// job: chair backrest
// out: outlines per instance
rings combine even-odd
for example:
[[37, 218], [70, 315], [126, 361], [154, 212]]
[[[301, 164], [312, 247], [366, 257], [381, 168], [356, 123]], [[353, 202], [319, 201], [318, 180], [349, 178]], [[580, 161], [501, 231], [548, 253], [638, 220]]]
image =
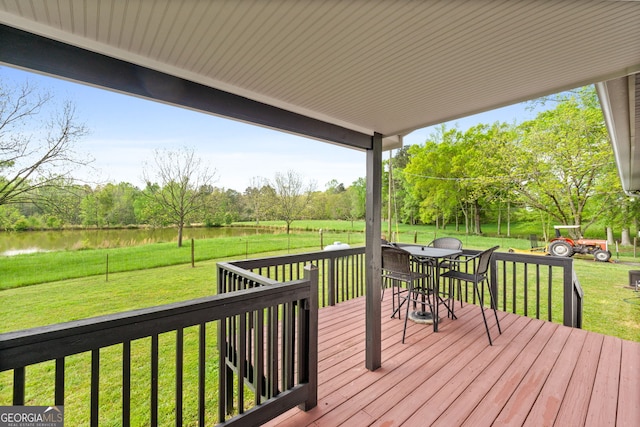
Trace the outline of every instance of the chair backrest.
[[387, 271], [411, 275], [410, 253], [405, 250], [395, 246], [387, 245], [382, 245], [382, 268]]
[[495, 246], [482, 252], [478, 256], [478, 260], [476, 266], [475, 274], [484, 276], [487, 272], [492, 254], [499, 248], [499, 246]]
[[463, 243], [459, 239], [451, 237], [442, 237], [434, 240], [428, 245], [435, 248], [449, 249], [456, 250], [461, 250]]

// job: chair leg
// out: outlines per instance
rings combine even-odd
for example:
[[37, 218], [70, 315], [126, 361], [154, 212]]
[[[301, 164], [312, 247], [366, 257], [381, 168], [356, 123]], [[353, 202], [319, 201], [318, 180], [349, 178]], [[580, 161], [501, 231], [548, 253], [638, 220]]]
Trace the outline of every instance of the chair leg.
[[484, 323], [488, 338], [490, 346], [492, 346], [492, 342], [490, 333], [488, 325], [486, 318], [483, 300], [479, 287], [480, 283], [474, 282], [474, 286], [478, 299]]
[[502, 333], [497, 314], [497, 303], [494, 296], [490, 285], [488, 281], [484, 280], [487, 284], [488, 292], [489, 290], [491, 308], [493, 309], [494, 315], [498, 329], [500, 335]]
[[411, 283], [409, 283], [408, 286], [408, 290], [406, 298], [406, 310], [404, 323], [402, 339], [402, 343], [404, 344], [405, 340], [407, 323], [409, 315], [409, 311], [410, 305], [411, 295], [413, 291]]

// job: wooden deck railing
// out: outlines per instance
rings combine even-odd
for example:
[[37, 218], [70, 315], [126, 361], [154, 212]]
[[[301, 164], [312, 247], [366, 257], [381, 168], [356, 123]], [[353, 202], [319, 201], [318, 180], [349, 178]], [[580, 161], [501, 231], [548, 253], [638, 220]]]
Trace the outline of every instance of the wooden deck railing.
[[[68, 395], [89, 394], [88, 408], [66, 407], [65, 416], [70, 425], [132, 425], [131, 413], [145, 412], [134, 424], [158, 426], [160, 405], [171, 422], [162, 417], [160, 424], [208, 425], [224, 421], [234, 405], [239, 414], [224, 424], [257, 425], [296, 405], [308, 408], [317, 404], [317, 276], [315, 270], [307, 267], [306, 278], [280, 283], [235, 270], [235, 275], [253, 283], [251, 288], [179, 303], [8, 333], [0, 334], [0, 372], [13, 371], [13, 405], [25, 405], [25, 395], [31, 395], [29, 375], [41, 376], [35, 386], [55, 390], [53, 400], [56, 405], [65, 405]], [[77, 377], [83, 375], [85, 365], [90, 371], [90, 390], [75, 390]], [[218, 420], [210, 407], [212, 393], [207, 387], [215, 388], [216, 367], [219, 373], [217, 381]], [[224, 359], [235, 361], [234, 366], [245, 381], [235, 381], [228, 373], [229, 365], [216, 363]], [[245, 385], [256, 390], [252, 408], [246, 410], [244, 391]], [[210, 332], [218, 325], [218, 338], [221, 354], [215, 355], [208, 341], [216, 339]], [[121, 419], [106, 418], [99, 410], [109, 407], [111, 418], [117, 414]], [[247, 365], [236, 362], [248, 359], [250, 354], [257, 363]], [[192, 417], [184, 420], [183, 408], [189, 405]], [[197, 403], [186, 404], [187, 399], [193, 400], [193, 394], [197, 394]], [[240, 403], [232, 405], [234, 391]], [[224, 346], [231, 338], [235, 340], [233, 346]], [[78, 364], [78, 357], [85, 360]]]
[[[498, 308], [502, 310], [559, 323], [576, 328], [582, 328], [583, 292], [573, 266], [574, 259], [568, 258], [511, 253], [495, 252], [492, 262], [490, 274], [492, 287], [498, 296]], [[556, 297], [558, 293], [562, 294]]]
[[[78, 425], [96, 425], [106, 421], [100, 414], [106, 384], [117, 384], [121, 419], [107, 422], [130, 426], [132, 412], [144, 412], [144, 424], [158, 425], [160, 405], [169, 406], [173, 424], [192, 423], [203, 425], [218, 422], [241, 425], [259, 424], [296, 405], [309, 409], [317, 403], [317, 308], [365, 295], [365, 247], [231, 262], [218, 264], [218, 295], [179, 303], [9, 333], [0, 335], [0, 373], [12, 371], [13, 405], [24, 405], [32, 372], [53, 371], [51, 379], [55, 405], [64, 405], [70, 388], [67, 372], [81, 370], [74, 355], [82, 355], [90, 375], [90, 400], [86, 418], [79, 418]], [[492, 286], [498, 296], [499, 309], [580, 327], [582, 319], [582, 291], [574, 272], [572, 259], [497, 252], [493, 257], [490, 273]], [[182, 409], [197, 394], [195, 415], [185, 416]], [[475, 303], [475, 294], [464, 286], [461, 299]], [[212, 399], [210, 389], [217, 390], [217, 419], [211, 404]], [[463, 256], [471, 256], [479, 251], [465, 250]], [[185, 377], [193, 377], [194, 387]], [[3, 378], [1, 386], [10, 387]], [[67, 407], [64, 415], [74, 412]], [[239, 415], [227, 420], [230, 413]], [[304, 267], [312, 263], [318, 268]]]
[[[288, 280], [296, 280], [302, 277], [304, 266], [310, 263], [318, 268], [319, 294], [318, 302], [320, 307], [330, 306], [343, 301], [365, 295], [365, 247], [354, 248], [315, 252], [281, 256], [235, 261], [230, 264], [264, 277], [279, 281]], [[235, 289], [234, 283], [224, 284], [219, 283], [218, 293]]]
[[[583, 293], [573, 267], [573, 259], [515, 253], [495, 252], [492, 261], [490, 271], [491, 284], [498, 299], [498, 308], [525, 316], [535, 317], [577, 328], [582, 328], [582, 305]], [[364, 258], [364, 247], [256, 259], [233, 262], [232, 264], [260, 275], [278, 280], [294, 280], [301, 277], [303, 265], [311, 262], [319, 268], [319, 306], [322, 307], [363, 295], [365, 291]], [[476, 303], [476, 298], [471, 288], [465, 285], [463, 289], [462, 301]], [[462, 258], [478, 254], [478, 250], [464, 249]]]

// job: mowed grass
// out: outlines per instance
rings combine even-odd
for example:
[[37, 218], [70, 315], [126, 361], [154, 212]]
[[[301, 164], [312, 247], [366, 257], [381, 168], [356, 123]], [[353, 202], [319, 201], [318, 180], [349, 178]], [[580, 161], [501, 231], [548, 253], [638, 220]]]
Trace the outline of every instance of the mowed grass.
[[[42, 275], [50, 282], [0, 291], [0, 332], [5, 332], [171, 303], [216, 294], [216, 262], [226, 259], [238, 259], [247, 257], [246, 248], [234, 248], [232, 241], [220, 242], [196, 242], [196, 255], [200, 249], [215, 259], [198, 259], [194, 269], [190, 263], [190, 246], [180, 249], [173, 244], [155, 244], [132, 251], [125, 249], [109, 250], [110, 259], [126, 259], [131, 270], [110, 273], [107, 280], [103, 273], [63, 280], [52, 280], [52, 276]], [[640, 269], [640, 265], [616, 263], [598, 263], [587, 257], [576, 257], [574, 264], [584, 292], [584, 329], [640, 342], [640, 294], [628, 288], [628, 270]], [[100, 352], [100, 425], [121, 425], [122, 375], [122, 345], [108, 347]], [[90, 379], [90, 354], [80, 354], [66, 358], [66, 387], [65, 408], [68, 425], [87, 425], [89, 417]], [[132, 342], [132, 425], [149, 425], [150, 338]], [[175, 352], [176, 332], [160, 335], [159, 417], [161, 425], [175, 425]], [[185, 359], [184, 364], [185, 425], [195, 425], [197, 409], [198, 345], [199, 327], [184, 330]], [[53, 402], [54, 363], [43, 363], [27, 369], [27, 405], [49, 405]], [[207, 414], [216, 414], [217, 390], [216, 324], [211, 322], [206, 328], [207, 363], [206, 368]], [[89, 262], [80, 255], [91, 251], [79, 251], [23, 256], [34, 260], [26, 268], [38, 268], [44, 272], [62, 270], [66, 266]], [[529, 246], [528, 240], [458, 236], [462, 239], [465, 247], [476, 249], [499, 245], [504, 252], [510, 247], [525, 249]], [[319, 250], [318, 232], [301, 233], [299, 248], [293, 249], [299, 238], [291, 235], [289, 249], [261, 252], [260, 256]], [[0, 405], [11, 405], [12, 372], [0, 373]], [[145, 268], [150, 262], [165, 262], [163, 250], [187, 256], [187, 260], [173, 266]], [[417, 242], [426, 244], [433, 236], [431, 230], [417, 232]], [[336, 240], [346, 241], [345, 235], [326, 233], [324, 245]], [[398, 235], [401, 242], [412, 242], [416, 235], [410, 230]], [[554, 319], [561, 314], [562, 299], [555, 298]], [[224, 249], [239, 253], [215, 257]], [[354, 245], [357, 235], [348, 235]], [[523, 304], [519, 294], [517, 305]], [[105, 252], [96, 251], [100, 258]], [[553, 295], [562, 295], [557, 289]], [[447, 234], [439, 231], [438, 236]]]
[[[193, 268], [188, 264], [111, 274], [108, 281], [100, 276], [73, 279], [11, 289], [1, 291], [0, 318], [0, 333], [149, 307], [213, 295], [216, 291], [216, 264], [220, 259], [200, 262]], [[81, 353], [65, 359], [65, 420], [68, 425], [89, 425], [91, 353]], [[100, 350], [100, 426], [122, 426], [121, 404], [122, 400], [122, 344]], [[151, 366], [151, 338], [144, 338], [131, 343], [132, 388], [131, 405], [131, 425], [150, 425], [149, 413]], [[159, 335], [159, 425], [175, 425], [176, 331]], [[198, 363], [200, 326], [184, 329], [183, 410], [185, 425], [197, 425], [198, 391]], [[26, 405], [51, 405], [54, 397], [55, 362], [46, 362], [26, 368]], [[206, 324], [206, 404], [208, 417], [216, 417], [218, 369], [216, 322]], [[0, 406], [12, 404], [12, 371], [0, 372]], [[290, 251], [274, 251], [263, 255], [279, 255]], [[248, 405], [253, 395], [245, 392]], [[216, 420], [207, 419], [208, 424], [214, 424]]]
[[[100, 275], [105, 278], [112, 273], [143, 270], [159, 267], [192, 263], [191, 241], [186, 240], [180, 249], [176, 243], [157, 243], [139, 246], [40, 253], [27, 254], [9, 257], [0, 257], [0, 290], [68, 279], [83, 278]], [[239, 259], [275, 251], [298, 251], [302, 249], [318, 250], [322, 247], [318, 232], [299, 232], [290, 234], [258, 234], [246, 237], [225, 237], [193, 241], [193, 258], [196, 263], [203, 261], [230, 257]], [[364, 245], [364, 237], [363, 233], [346, 234], [341, 232], [325, 233], [324, 246], [339, 239], [357, 245]]]

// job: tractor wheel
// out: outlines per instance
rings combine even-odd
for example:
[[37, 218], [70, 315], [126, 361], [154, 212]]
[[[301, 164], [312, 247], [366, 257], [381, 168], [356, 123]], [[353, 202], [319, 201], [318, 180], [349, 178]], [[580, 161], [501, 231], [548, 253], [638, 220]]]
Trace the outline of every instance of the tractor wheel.
[[600, 250], [602, 249], [598, 249], [593, 252], [593, 255], [596, 261], [602, 262], [606, 262], [610, 260], [611, 256], [611, 255], [610, 251]]
[[557, 240], [550, 243], [548, 249], [548, 251], [551, 255], [561, 257], [571, 257], [574, 252], [573, 248], [570, 244], [566, 242], [561, 240]]

